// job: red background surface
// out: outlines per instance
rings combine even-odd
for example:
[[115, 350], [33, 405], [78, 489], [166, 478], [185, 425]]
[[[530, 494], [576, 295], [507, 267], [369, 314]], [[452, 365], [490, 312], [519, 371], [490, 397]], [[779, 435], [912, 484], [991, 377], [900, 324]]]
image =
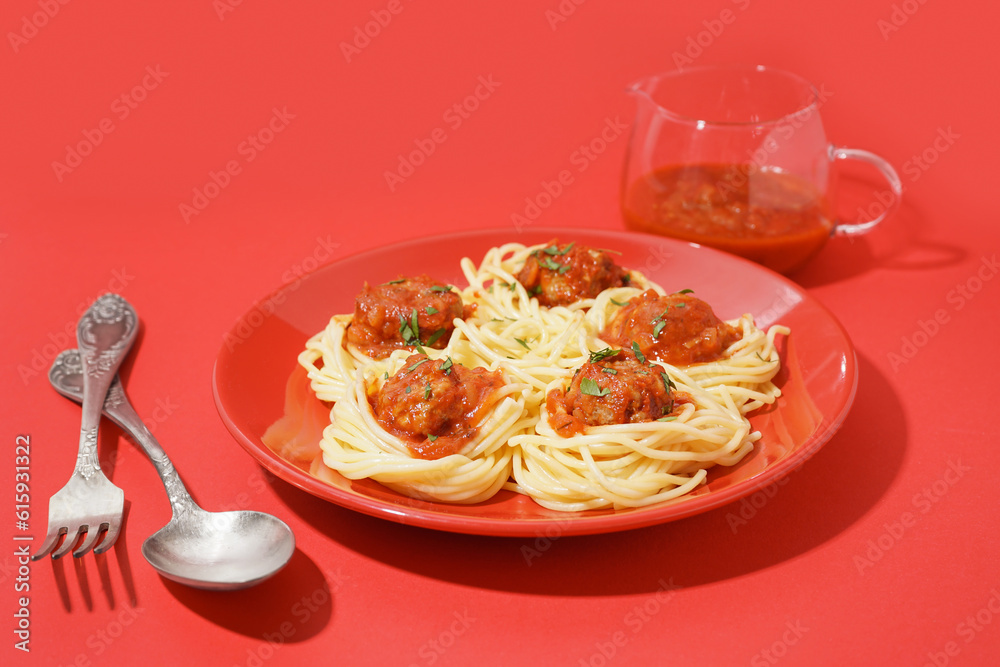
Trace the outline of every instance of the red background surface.
[[[348, 59], [343, 48], [389, 2], [188, 3], [92, 3], [8, 0], [0, 14], [4, 106], [0, 171], [0, 253], [4, 397], [0, 409], [7, 461], [0, 467], [8, 506], [0, 563], [0, 600], [10, 630], [21, 595], [30, 598], [31, 653], [16, 650], [13, 632], [4, 633], [3, 659], [21, 664], [300, 664], [321, 661], [355, 665], [646, 664], [992, 664], [1000, 648], [995, 402], [998, 234], [995, 205], [997, 10], [991, 3], [889, 2], [584, 2], [556, 22], [560, 2], [401, 2], [388, 24]], [[623, 89], [640, 76], [675, 68], [679, 54], [694, 63], [755, 62], [797, 71], [831, 93], [822, 115], [834, 143], [876, 151], [899, 168], [906, 191], [900, 213], [867, 238], [835, 240], [795, 279], [839, 317], [858, 348], [860, 379], [856, 404], [838, 435], [798, 472], [752, 506], [734, 505], [667, 525], [602, 536], [510, 539], [445, 534], [356, 515], [267, 477], [226, 432], [213, 404], [210, 377], [223, 335], [255, 301], [308, 267], [395, 241], [461, 229], [505, 227], [538, 194], [609, 121], [630, 124], [633, 106]], [[124, 535], [108, 557], [31, 564], [28, 592], [18, 592], [17, 535], [44, 535], [47, 499], [71, 474], [80, 411], [48, 388], [44, 373], [86, 305], [109, 288], [123, 294], [139, 311], [144, 329], [126, 372], [129, 396], [168, 450], [195, 496], [208, 509], [248, 507], [276, 513], [294, 528], [299, 548], [287, 570], [255, 589], [225, 595], [191, 590], [161, 580], [140, 557], [139, 544], [170, 518], [167, 502], [150, 463], [112, 428], [102, 432], [101, 460], [132, 503]], [[621, 229], [616, 197], [627, 136], [622, 133], [538, 217], [539, 226]], [[14, 528], [14, 444], [22, 433], [31, 440], [31, 522], [27, 534]], [[446, 138], [414, 173], [390, 189], [384, 174], [439, 127]], [[181, 209], [232, 160], [238, 171], [199, 214], [185, 218]], [[494, 89], [457, 127], [445, 113], [473, 93], [483, 79]], [[278, 110], [283, 129], [252, 160], [243, 142], [270, 123]], [[101, 127], [99, 143], [69, 171], [52, 165]], [[854, 215], [868, 193], [846, 187], [840, 209]]]

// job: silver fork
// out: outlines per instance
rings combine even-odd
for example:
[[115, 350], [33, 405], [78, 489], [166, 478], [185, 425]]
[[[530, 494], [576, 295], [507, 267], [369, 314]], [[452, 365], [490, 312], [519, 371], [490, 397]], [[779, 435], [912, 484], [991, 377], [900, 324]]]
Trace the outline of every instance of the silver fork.
[[[73, 557], [81, 557], [93, 548], [95, 554], [103, 553], [113, 546], [121, 529], [124, 505], [124, 493], [107, 478], [101, 469], [97, 454], [98, 428], [106, 395], [121, 363], [134, 342], [138, 331], [138, 318], [132, 307], [119, 295], [110, 293], [99, 297], [80, 319], [77, 328], [77, 340], [83, 372], [83, 403], [80, 441], [75, 469], [67, 484], [49, 499], [48, 532], [41, 548], [31, 558], [36, 561], [52, 551], [52, 558], [60, 558], [68, 553], [81, 536], [85, 536], [79, 547], [73, 551]], [[65, 541], [53, 551], [63, 535]], [[97, 544], [102, 533], [105, 538]]]

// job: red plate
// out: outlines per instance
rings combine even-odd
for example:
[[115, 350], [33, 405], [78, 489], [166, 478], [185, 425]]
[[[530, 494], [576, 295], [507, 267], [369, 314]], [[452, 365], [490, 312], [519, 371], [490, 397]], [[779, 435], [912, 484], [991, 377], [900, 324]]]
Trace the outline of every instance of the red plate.
[[[857, 361], [849, 337], [831, 313], [790, 280], [752, 263], [717, 251], [661, 237], [628, 232], [558, 229], [538, 229], [520, 233], [508, 229], [466, 232], [404, 242], [349, 257], [323, 267], [269, 294], [245, 314], [227, 335], [215, 365], [213, 382], [216, 403], [223, 421], [240, 444], [269, 471], [299, 488], [343, 507], [398, 522], [453, 532], [505, 536], [594, 534], [643, 527], [694, 515], [737, 500], [783, 477], [815, 453], [839, 429], [853, 402], [857, 380]], [[682, 498], [649, 507], [564, 513], [544, 509], [525, 496], [504, 490], [488, 501], [473, 505], [451, 505], [407, 498], [369, 480], [351, 481], [333, 472], [322, 480], [309, 474], [308, 468], [278, 455], [264, 442], [264, 434], [278, 421], [298, 432], [299, 441], [317, 443], [328, 412], [312, 394], [296, 360], [307, 339], [324, 327], [332, 314], [353, 312], [354, 298], [365, 281], [376, 283], [425, 272], [436, 279], [465, 286], [458, 260], [467, 256], [478, 262], [489, 248], [509, 242], [542, 244], [554, 239], [620, 251], [619, 264], [640, 271], [669, 291], [689, 288], [713, 306], [717, 315], [728, 320], [749, 311], [762, 329], [779, 322], [793, 330], [787, 340], [778, 339], [784, 367], [776, 380], [784, 393], [775, 406], [751, 415], [751, 424], [763, 434], [754, 451], [736, 466], [712, 468], [706, 484]], [[267, 442], [275, 444], [272, 430]]]

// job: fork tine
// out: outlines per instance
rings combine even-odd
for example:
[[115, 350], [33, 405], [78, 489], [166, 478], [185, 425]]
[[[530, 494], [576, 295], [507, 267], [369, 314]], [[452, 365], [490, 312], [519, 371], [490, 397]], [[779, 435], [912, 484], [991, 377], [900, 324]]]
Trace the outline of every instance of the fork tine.
[[41, 548], [31, 557], [32, 561], [37, 561], [41, 559], [54, 549], [59, 542], [60, 538], [67, 533], [66, 528], [61, 528], [52, 532], [48, 533]]
[[71, 551], [72, 547], [76, 544], [82, 534], [86, 532], [86, 525], [82, 526], [79, 526], [75, 532], [71, 533], [67, 530], [65, 539], [61, 546], [52, 553], [52, 558], [57, 559], [61, 558]]
[[112, 548], [116, 542], [122, 525], [120, 519], [117, 521], [111, 521], [107, 527], [104, 538], [94, 549], [94, 554], [98, 555], [102, 554]]
[[71, 552], [76, 559], [81, 557], [91, 550], [91, 549], [101, 535], [102, 531], [106, 526], [106, 524], [100, 524], [100, 525], [93, 527], [88, 526], [87, 528], [85, 537], [79, 547]]

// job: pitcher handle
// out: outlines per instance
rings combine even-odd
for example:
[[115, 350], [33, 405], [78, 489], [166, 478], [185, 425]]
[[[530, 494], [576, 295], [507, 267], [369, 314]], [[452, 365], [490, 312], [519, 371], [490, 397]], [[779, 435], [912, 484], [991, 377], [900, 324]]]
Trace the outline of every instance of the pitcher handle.
[[[843, 147], [831, 146], [830, 151], [831, 160], [853, 159], [868, 163], [878, 169], [889, 185], [890, 192], [883, 191], [876, 194], [876, 198], [885, 210], [870, 220], [853, 223], [838, 223], [833, 231], [837, 235], [858, 235], [866, 233], [894, 213], [899, 206], [903, 189], [902, 184], [897, 172], [886, 160], [875, 154], [865, 150]], [[884, 197], [888, 197], [889, 201], [884, 201]]]

